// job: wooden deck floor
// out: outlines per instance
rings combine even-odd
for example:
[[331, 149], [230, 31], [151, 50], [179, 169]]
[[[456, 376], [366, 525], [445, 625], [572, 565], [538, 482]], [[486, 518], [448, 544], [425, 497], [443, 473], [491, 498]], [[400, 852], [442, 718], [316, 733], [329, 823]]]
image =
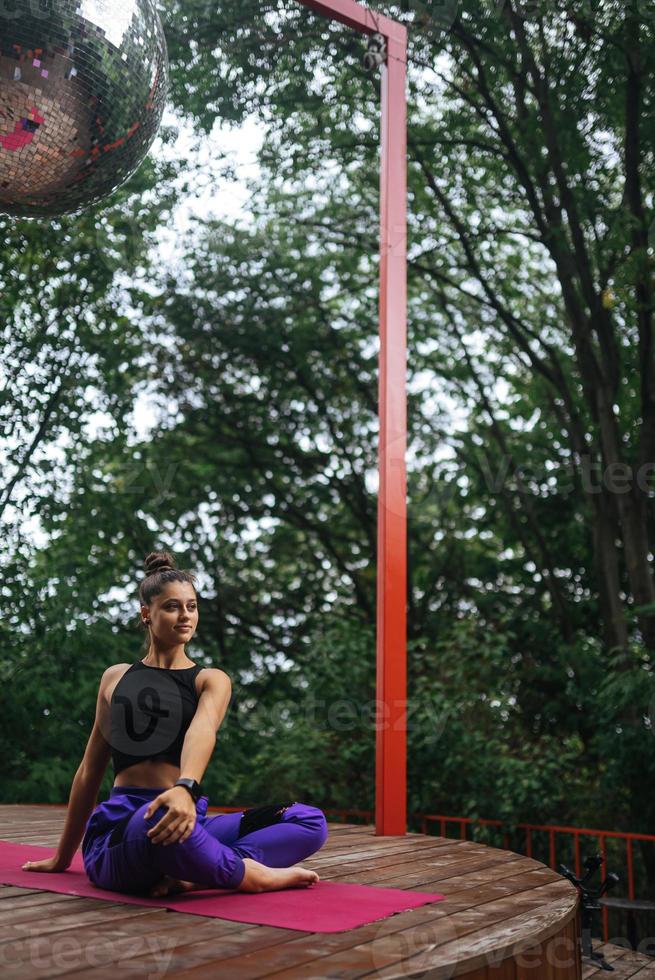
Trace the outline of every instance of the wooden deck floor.
[[655, 961], [652, 957], [608, 943], [600, 944], [597, 940], [594, 944], [594, 949], [602, 953], [607, 961], [613, 966], [614, 972], [610, 973], [592, 964], [584, 964], [582, 974], [583, 980], [606, 978], [613, 980], [655, 980]]
[[[317, 854], [301, 863], [318, 871], [324, 880], [443, 892], [448, 898], [436, 905], [410, 910], [347, 932], [327, 934], [310, 933], [201, 917], [181, 913], [0, 885], [0, 978], [22, 980], [56, 977], [101, 980], [148, 976], [150, 980], [215, 977], [244, 980], [273, 976], [280, 980], [335, 977], [429, 978], [433, 980], [461, 976], [501, 961], [510, 949], [524, 949], [557, 932], [560, 923], [575, 914], [578, 902], [576, 889], [559, 875], [535, 860], [473, 842], [413, 834], [400, 838], [375, 837], [373, 826], [330, 824], [329, 840]], [[63, 822], [64, 807], [0, 806], [0, 839], [56, 847]], [[655, 980], [655, 961], [618, 947], [605, 947], [607, 959], [616, 960], [618, 972], [608, 974], [583, 964], [583, 978], [600, 975]], [[499, 969], [492, 974], [500, 980], [522, 976], [542, 980], [560, 975], [555, 972], [529, 969], [524, 973]]]

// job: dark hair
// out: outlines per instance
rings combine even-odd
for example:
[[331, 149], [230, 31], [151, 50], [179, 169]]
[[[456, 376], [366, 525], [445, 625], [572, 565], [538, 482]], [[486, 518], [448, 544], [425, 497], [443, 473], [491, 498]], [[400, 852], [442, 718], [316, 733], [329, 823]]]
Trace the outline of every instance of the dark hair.
[[[149, 605], [154, 597], [162, 592], [165, 585], [171, 582], [187, 582], [191, 584], [196, 592], [196, 576], [190, 572], [178, 569], [174, 557], [167, 551], [149, 553], [145, 559], [145, 576], [142, 580], [139, 587], [139, 598], [142, 605]], [[146, 628], [146, 634], [144, 646], [146, 652], [149, 647], [149, 632]]]

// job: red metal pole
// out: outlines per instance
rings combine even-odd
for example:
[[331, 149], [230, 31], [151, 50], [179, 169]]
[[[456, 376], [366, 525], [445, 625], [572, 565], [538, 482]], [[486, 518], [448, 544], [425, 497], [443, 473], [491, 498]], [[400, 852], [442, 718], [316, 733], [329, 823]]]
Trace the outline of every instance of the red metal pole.
[[406, 68], [407, 32], [404, 25], [377, 14], [353, 0], [297, 0], [308, 8], [366, 34], [381, 33], [387, 41], [387, 62], [382, 67], [380, 270], [379, 338], [379, 447], [376, 673], [376, 835], [405, 835], [407, 828], [406, 783], [406, 729], [407, 707], [406, 667], [406, 554], [407, 544], [406, 521], [406, 344], [407, 312], [406, 203], [407, 195]]
[[628, 887], [629, 891], [628, 896], [631, 899], [635, 899], [634, 879], [633, 862], [633, 843], [631, 838], [626, 841], [627, 847], [628, 880]]
[[406, 211], [407, 183], [406, 90], [406, 34], [402, 40], [388, 39], [388, 61], [382, 69], [380, 331], [379, 409], [380, 415], [378, 522], [377, 620], [377, 691], [378, 713], [376, 737], [376, 835], [404, 835], [406, 831], [406, 728], [407, 706], [406, 671], [406, 343], [407, 312]]
[[[605, 879], [607, 875], [606, 842], [604, 835], [600, 835], [600, 845], [602, 861], [601, 868], [601, 880]], [[608, 943], [608, 928], [609, 912], [607, 906], [602, 906], [602, 930], [603, 942]]]

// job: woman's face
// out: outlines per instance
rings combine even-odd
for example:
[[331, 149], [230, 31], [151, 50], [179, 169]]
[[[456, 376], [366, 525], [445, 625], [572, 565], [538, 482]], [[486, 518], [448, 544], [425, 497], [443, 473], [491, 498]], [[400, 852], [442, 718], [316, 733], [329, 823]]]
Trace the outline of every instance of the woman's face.
[[149, 620], [151, 635], [158, 640], [161, 645], [167, 647], [187, 643], [195, 633], [198, 621], [198, 606], [196, 594], [192, 584], [185, 582], [172, 582], [165, 585], [161, 593], [153, 598], [150, 606], [144, 605], [140, 608], [144, 622]]

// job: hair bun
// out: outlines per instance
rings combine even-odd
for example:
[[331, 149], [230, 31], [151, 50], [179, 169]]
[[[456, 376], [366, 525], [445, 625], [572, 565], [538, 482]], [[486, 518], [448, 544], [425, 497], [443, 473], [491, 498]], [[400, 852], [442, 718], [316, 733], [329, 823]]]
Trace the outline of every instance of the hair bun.
[[165, 571], [175, 570], [177, 566], [173, 557], [170, 553], [164, 551], [149, 553], [146, 558], [144, 563], [146, 576]]

